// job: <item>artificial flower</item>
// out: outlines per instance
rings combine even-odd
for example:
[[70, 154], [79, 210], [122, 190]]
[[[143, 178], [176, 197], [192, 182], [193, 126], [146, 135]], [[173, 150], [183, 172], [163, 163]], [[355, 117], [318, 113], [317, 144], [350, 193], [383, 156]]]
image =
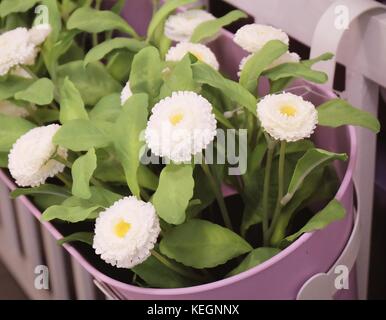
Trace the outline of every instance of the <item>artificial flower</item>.
[[188, 53], [190, 53], [195, 56], [198, 60], [207, 64], [214, 68], [215, 70], [219, 70], [219, 64], [215, 55], [211, 50], [211, 49], [206, 46], [202, 44], [193, 43], [187, 42], [181, 42], [175, 46], [171, 47], [166, 55], [166, 61], [172, 61], [176, 62], [182, 60], [184, 56]]
[[166, 20], [165, 27], [165, 33], [166, 37], [174, 41], [178, 42], [182, 42], [189, 41], [194, 31], [201, 23], [216, 19], [213, 15], [203, 10], [197, 9], [192, 9], [194, 10], [189, 10], [172, 15]]
[[112, 206], [101, 212], [96, 220], [95, 227], [95, 235], [93, 241], [93, 247], [96, 253], [100, 255], [103, 260], [108, 263], [119, 268], [131, 268], [143, 262], [149, 257], [160, 232], [159, 220], [154, 207], [150, 202], [146, 202], [139, 200], [133, 196], [129, 196], [117, 201]]
[[128, 80], [125, 86], [121, 92], [120, 98], [121, 100], [121, 105], [124, 105], [127, 100], [132, 96], [132, 92], [131, 90], [129, 81]]
[[194, 92], [186, 91], [173, 92], [172, 96], [164, 99], [159, 102], [153, 107], [151, 116], [148, 122], [145, 134], [145, 138], [148, 146], [155, 155], [168, 158], [176, 162], [189, 161], [193, 155], [203, 151], [213, 140], [216, 135], [216, 120], [212, 110], [212, 105], [203, 97]]
[[50, 125], [34, 128], [23, 135], [15, 142], [9, 154], [8, 161], [8, 166], [11, 174], [18, 185], [23, 187], [30, 186], [34, 187], [44, 183], [48, 177], [52, 177], [64, 170], [65, 165], [51, 158], [56, 154], [65, 159], [67, 158], [67, 150], [61, 147], [54, 145], [52, 141], [53, 137], [59, 129], [60, 125], [54, 124]]
[[51, 29], [48, 24], [43, 26], [36, 26], [28, 30], [27, 28], [21, 27], [5, 32], [0, 35], [0, 76], [7, 74], [11, 69], [20, 65], [33, 65], [39, 49], [38, 47], [45, 39], [48, 35]]
[[[300, 58], [298, 54], [293, 52], [286, 52], [281, 56], [270, 64], [269, 66], [264, 69], [264, 71], [267, 70], [271, 69], [279, 65], [286, 63], [296, 63], [300, 61]], [[240, 77], [241, 73], [247, 62], [253, 55], [253, 53], [243, 58], [240, 63], [239, 68], [238, 76]]]
[[289, 43], [289, 38], [287, 34], [281, 30], [270, 26], [258, 24], [250, 24], [242, 27], [237, 31], [234, 37], [234, 42], [247, 51], [251, 53], [254, 53], [260, 50], [267, 43], [272, 40], [278, 40], [288, 45]]
[[316, 127], [318, 120], [317, 112], [315, 106], [310, 102], [305, 100], [300, 96], [295, 95], [291, 93], [281, 93], [283, 94], [269, 95], [265, 96], [257, 105], [257, 115], [261, 122], [261, 125], [268, 134], [275, 139], [288, 142], [295, 141], [310, 137]]

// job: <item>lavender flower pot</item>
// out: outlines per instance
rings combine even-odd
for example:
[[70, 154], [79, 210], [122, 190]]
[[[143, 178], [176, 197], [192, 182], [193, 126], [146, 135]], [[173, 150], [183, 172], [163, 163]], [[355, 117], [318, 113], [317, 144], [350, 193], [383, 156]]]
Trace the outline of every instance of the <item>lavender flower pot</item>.
[[[214, 299], [296, 299], [299, 291], [305, 282], [315, 274], [327, 272], [339, 257], [346, 245], [352, 231], [354, 219], [353, 192], [353, 185], [352, 178], [356, 153], [356, 141], [354, 129], [349, 126], [336, 129], [318, 128], [314, 136], [314, 141], [319, 147], [336, 152], [346, 152], [350, 157], [348, 162], [335, 164], [341, 184], [335, 197], [343, 203], [347, 213], [343, 220], [335, 222], [323, 230], [305, 234], [287, 248], [271, 259], [247, 271], [235, 276], [208, 284], [188, 288], [168, 289], [162, 289], [140, 288], [117, 280], [99, 270], [84, 257], [79, 251], [69, 244], [64, 245], [65, 249], [96, 279], [107, 286], [122, 299], [144, 299], [149, 300], [166, 299], [170, 300], [187, 299], [201, 300]], [[232, 35], [224, 30], [221, 37], [211, 44], [225, 72], [232, 75], [236, 74], [239, 62], [245, 53], [232, 43]], [[147, 1], [128, 1], [122, 15], [132, 24], [139, 28], [140, 32], [144, 33], [145, 21], [150, 18], [151, 7]], [[336, 97], [333, 93], [314, 85], [301, 83], [309, 88], [304, 98], [317, 105]], [[351, 299], [356, 298], [355, 279], [351, 275], [350, 280], [350, 290], [342, 290], [334, 297]], [[21, 200], [24, 205], [36, 218], [40, 218], [41, 212], [33, 205], [29, 199], [23, 196]], [[42, 223], [55, 239], [63, 238], [60, 232], [50, 223]], [[9, 189], [14, 189], [15, 185], [3, 171], [0, 171], [0, 180], [7, 185]]]

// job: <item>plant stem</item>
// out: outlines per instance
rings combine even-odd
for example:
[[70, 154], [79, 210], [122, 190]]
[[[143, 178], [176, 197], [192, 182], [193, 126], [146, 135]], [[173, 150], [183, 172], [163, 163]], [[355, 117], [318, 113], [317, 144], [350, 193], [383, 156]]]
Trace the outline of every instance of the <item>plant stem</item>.
[[64, 183], [66, 187], [68, 187], [70, 190], [72, 187], [71, 182], [68, 180], [67, 179], [63, 173], [58, 173], [57, 172], [56, 177]]
[[284, 188], [284, 177], [285, 159], [286, 141], [282, 141], [280, 147], [279, 159], [278, 176], [278, 192], [275, 210], [274, 212], [273, 219], [268, 231], [268, 239], [270, 239], [275, 228], [277, 224], [280, 214], [282, 206], [281, 204], [281, 200], [283, 196]]
[[[97, 46], [98, 44], [98, 35], [97, 33], [93, 33], [92, 35], [92, 39], [93, 47]], [[102, 0], [96, 0], [95, 8], [96, 10], [100, 10]]]
[[263, 220], [262, 218], [264, 245], [268, 245], [269, 240], [268, 235], [269, 220], [268, 207], [268, 203], [271, 178], [271, 171], [273, 156], [275, 148], [275, 142], [273, 141], [269, 141], [268, 144], [268, 149], [266, 163], [265, 173], [264, 177], [263, 196]]
[[183, 269], [171, 262], [161, 254], [154, 250], [152, 250], [151, 253], [158, 261], [171, 270], [183, 276], [192, 280], [199, 281], [201, 282], [205, 280], [204, 279], [198, 275]]
[[227, 210], [223, 196], [221, 192], [220, 187], [216, 180], [211, 173], [209, 168], [207, 164], [206, 164], [204, 160], [201, 165], [204, 172], [208, 178], [212, 189], [215, 194], [225, 225], [228, 229], [233, 230], [231, 222], [228, 211]]

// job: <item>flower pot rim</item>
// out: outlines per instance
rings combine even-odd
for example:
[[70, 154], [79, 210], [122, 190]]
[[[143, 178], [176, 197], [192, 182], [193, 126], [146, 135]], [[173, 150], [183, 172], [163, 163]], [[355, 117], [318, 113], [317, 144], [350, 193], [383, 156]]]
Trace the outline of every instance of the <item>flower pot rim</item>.
[[[165, 296], [170, 295], [185, 295], [217, 289], [232, 284], [250, 277], [271, 267], [300, 247], [319, 231], [315, 231], [310, 233], [306, 233], [301, 236], [289, 246], [273, 257], [266, 261], [248, 270], [236, 275], [220, 280], [209, 283], [191, 287], [175, 288], [142, 288], [113, 279], [99, 271], [84, 258], [79, 251], [69, 244], [63, 244], [64, 248], [89, 272], [97, 279], [109, 285], [122, 289], [128, 289], [133, 292], [140, 294]], [[349, 187], [351, 182], [356, 159], [357, 149], [357, 143], [355, 129], [351, 126], [343, 126], [347, 132], [350, 144], [350, 155], [348, 165], [335, 198], [341, 200], [346, 191]], [[41, 213], [26, 196], [18, 197], [21, 201], [36, 218], [40, 220]], [[312, 88], [317, 90], [329, 98], [336, 98], [336, 95], [330, 90], [323, 86], [319, 85], [309, 84]], [[41, 222], [53, 236], [56, 240], [60, 239], [64, 236], [49, 222]], [[1, 168], [0, 173], [0, 179], [12, 190], [17, 187], [5, 173]]]

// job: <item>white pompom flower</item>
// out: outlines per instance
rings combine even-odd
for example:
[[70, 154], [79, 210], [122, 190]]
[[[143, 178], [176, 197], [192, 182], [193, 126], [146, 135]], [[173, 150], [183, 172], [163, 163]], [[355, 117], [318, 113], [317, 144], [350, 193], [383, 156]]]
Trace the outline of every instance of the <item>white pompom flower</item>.
[[209, 65], [216, 70], [220, 69], [219, 68], [219, 64], [217, 59], [215, 55], [210, 48], [202, 44], [193, 43], [187, 42], [181, 42], [175, 46], [171, 47], [166, 55], [166, 61], [178, 62], [178, 61], [182, 60], [187, 53], [190, 53], [196, 57], [200, 61], [205, 63]]
[[300, 96], [295, 95], [291, 93], [281, 93], [283, 94], [269, 95], [265, 96], [257, 105], [257, 114], [263, 128], [270, 136], [277, 140], [291, 142], [297, 141], [311, 136], [315, 129], [318, 122], [318, 117], [316, 107], [310, 102], [305, 100]]
[[[281, 56], [270, 64], [269, 66], [264, 69], [264, 71], [268, 70], [285, 63], [296, 63], [300, 61], [300, 57], [297, 53], [291, 52], [286, 52]], [[240, 62], [238, 75], [240, 78], [241, 73], [245, 66], [245, 65], [253, 55], [253, 53], [243, 58]]]
[[34, 128], [23, 135], [15, 142], [8, 156], [8, 166], [11, 174], [18, 185], [24, 187], [28, 186], [35, 187], [45, 183], [46, 179], [54, 176], [64, 170], [65, 165], [51, 158], [56, 154], [65, 159], [67, 158], [67, 149], [54, 145], [52, 141], [53, 137], [61, 126], [56, 124], [51, 124], [51, 125]]
[[25, 108], [19, 106], [9, 101], [5, 100], [4, 101], [0, 101], [0, 114], [3, 114], [9, 116], [17, 117], [21, 117], [23, 118], [28, 116], [29, 115], [29, 111]]
[[213, 141], [216, 135], [216, 120], [212, 110], [212, 105], [203, 97], [194, 92], [186, 91], [173, 92], [172, 96], [166, 98], [157, 103], [152, 110], [152, 114], [148, 122], [145, 132], [145, 137], [147, 145], [155, 155], [167, 158], [175, 162], [179, 162], [190, 161], [192, 156], [201, 152]]
[[112, 206], [101, 212], [96, 220], [95, 227], [95, 235], [93, 241], [93, 247], [96, 253], [106, 262], [119, 268], [132, 268], [146, 260], [150, 256], [159, 235], [160, 231], [159, 219], [153, 205], [137, 199], [133, 196], [129, 196], [117, 201]]
[[124, 105], [125, 103], [132, 95], [133, 94], [131, 90], [129, 81], [128, 80], [125, 86], [121, 92], [120, 99], [121, 101], [121, 105]]
[[[167, 38], [174, 41], [179, 42], [186, 42], [190, 40], [197, 26], [206, 21], [214, 20], [215, 18], [213, 15], [204, 10], [196, 9], [192, 9], [194, 10], [189, 10], [172, 15], [166, 20], [164, 32]], [[217, 35], [211, 39], [214, 40], [217, 36]]]
[[281, 30], [270, 26], [258, 24], [250, 24], [242, 27], [237, 31], [234, 37], [234, 42], [248, 52], [253, 53], [258, 51], [266, 44], [270, 41], [274, 40], [278, 40], [288, 45], [289, 43], [289, 38], [287, 34]]
[[5, 32], [0, 35], [0, 76], [7, 74], [11, 69], [20, 65], [33, 65], [39, 49], [38, 47], [45, 39], [48, 35], [51, 29], [45, 25], [42, 27], [36, 26], [29, 30], [27, 28], [21, 27]]

